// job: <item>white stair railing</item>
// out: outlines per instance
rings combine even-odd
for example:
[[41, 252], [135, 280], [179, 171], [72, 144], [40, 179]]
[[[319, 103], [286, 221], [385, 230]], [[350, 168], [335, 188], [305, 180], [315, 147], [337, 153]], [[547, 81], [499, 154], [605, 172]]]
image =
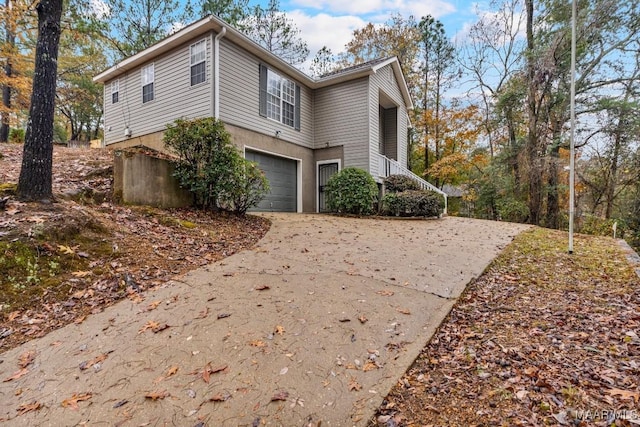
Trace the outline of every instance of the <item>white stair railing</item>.
[[378, 153], [374, 153], [377, 157], [377, 175], [381, 178], [385, 178], [391, 175], [404, 175], [412, 178], [420, 185], [421, 189], [426, 189], [431, 190], [443, 196], [444, 200], [444, 214], [447, 215], [447, 194], [438, 188], [417, 175], [396, 161]]

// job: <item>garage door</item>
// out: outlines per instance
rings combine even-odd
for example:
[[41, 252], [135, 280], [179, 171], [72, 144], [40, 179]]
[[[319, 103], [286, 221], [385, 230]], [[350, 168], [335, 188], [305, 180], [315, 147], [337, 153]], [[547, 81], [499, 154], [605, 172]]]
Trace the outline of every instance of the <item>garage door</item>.
[[297, 212], [297, 162], [294, 160], [265, 154], [260, 152], [246, 151], [245, 155], [248, 160], [256, 162], [264, 172], [270, 184], [270, 192], [260, 203], [257, 207], [251, 210], [258, 211]]

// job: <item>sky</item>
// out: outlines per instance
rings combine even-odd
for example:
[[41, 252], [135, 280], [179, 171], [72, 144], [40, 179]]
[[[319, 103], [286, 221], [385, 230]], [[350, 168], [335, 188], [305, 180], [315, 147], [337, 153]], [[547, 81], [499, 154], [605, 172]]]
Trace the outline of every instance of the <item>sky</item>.
[[[301, 38], [307, 42], [310, 51], [309, 60], [313, 58], [318, 50], [326, 45], [336, 54], [344, 50], [344, 46], [352, 39], [353, 31], [362, 28], [368, 23], [381, 24], [387, 21], [391, 15], [399, 13], [404, 17], [414, 16], [417, 22], [423, 16], [429, 14], [442, 22], [448, 35], [452, 38], [477, 19], [474, 10], [477, 2], [470, 0], [280, 0], [280, 9], [285, 12], [294, 22], [301, 32]], [[250, 6], [259, 4], [265, 8], [269, 0], [250, 0]]]

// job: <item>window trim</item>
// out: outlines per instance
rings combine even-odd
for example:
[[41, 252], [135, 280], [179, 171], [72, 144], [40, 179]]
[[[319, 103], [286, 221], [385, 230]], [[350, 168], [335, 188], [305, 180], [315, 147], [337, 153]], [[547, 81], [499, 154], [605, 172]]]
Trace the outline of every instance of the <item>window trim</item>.
[[[151, 63], [146, 65], [141, 68], [141, 79], [142, 99], [142, 103], [145, 104], [154, 100], [155, 100], [155, 63]], [[151, 98], [145, 101], [145, 94], [144, 96], [145, 87], [149, 87], [147, 86], [151, 86]], [[151, 70], [150, 77], [151, 77], [150, 81], [146, 81], [149, 76], [146, 71], [150, 69]]]
[[[296, 82], [280, 73], [261, 64], [259, 66], [259, 83], [260, 87], [259, 100], [259, 112], [261, 116], [287, 126], [294, 128], [295, 130], [300, 131], [300, 108], [301, 92], [300, 87]], [[275, 118], [270, 116], [268, 107], [269, 103], [268, 101], [270, 97], [276, 97], [279, 101], [279, 118]], [[279, 79], [278, 89], [280, 94], [279, 95], [271, 93], [269, 89], [269, 82], [270, 72]], [[283, 113], [285, 103], [293, 106], [293, 124], [285, 123], [285, 116]], [[293, 87], [293, 94], [289, 94], [293, 99], [293, 103], [284, 99], [283, 92], [285, 88], [284, 82], [290, 83]]]
[[[206, 39], [202, 39], [190, 45], [189, 51], [190, 63], [189, 67], [190, 85], [191, 87], [207, 82], [207, 72], [206, 68], [207, 56], [207, 48]], [[193, 71], [195, 67], [204, 63], [205, 68], [203, 75], [202, 73], [203, 80], [194, 83], [193, 79], [194, 79]], [[201, 45], [203, 46], [202, 52], [197, 52], [196, 55], [202, 53], [202, 59], [194, 64], [194, 56], [193, 49]]]
[[111, 88], [111, 104], [115, 104], [119, 102], [119, 79], [114, 79], [116, 80], [112, 81], [110, 86]]

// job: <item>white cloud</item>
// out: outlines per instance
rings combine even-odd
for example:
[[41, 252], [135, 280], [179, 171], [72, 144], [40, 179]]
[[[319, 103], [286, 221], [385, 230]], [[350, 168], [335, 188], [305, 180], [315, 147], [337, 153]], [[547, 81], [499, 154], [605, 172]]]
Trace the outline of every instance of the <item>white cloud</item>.
[[89, 4], [89, 9], [92, 14], [97, 18], [102, 19], [107, 17], [111, 13], [110, 9], [108, 5], [105, 1], [101, 0], [91, 0]]
[[353, 31], [365, 26], [368, 23], [359, 17], [347, 15], [341, 16], [333, 16], [323, 13], [311, 16], [300, 10], [295, 10], [287, 12], [287, 16], [292, 19], [297, 27], [301, 32], [301, 38], [307, 42], [310, 52], [308, 63], [315, 55], [318, 50], [325, 46], [331, 49], [334, 55], [344, 50], [344, 46], [352, 39]]

